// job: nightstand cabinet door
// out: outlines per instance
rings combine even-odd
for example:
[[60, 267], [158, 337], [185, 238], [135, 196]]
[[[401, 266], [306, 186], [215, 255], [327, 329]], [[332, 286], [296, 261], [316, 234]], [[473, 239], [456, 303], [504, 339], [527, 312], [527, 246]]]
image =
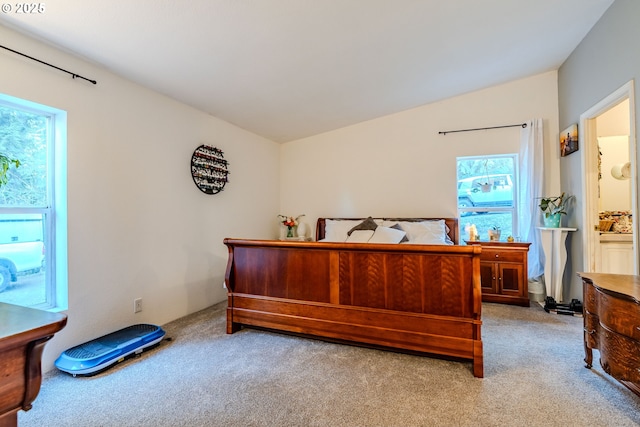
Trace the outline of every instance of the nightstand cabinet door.
[[467, 244], [480, 245], [482, 249], [480, 260], [482, 299], [485, 302], [504, 303], [525, 306], [530, 306], [528, 291], [527, 262], [528, 249], [531, 243], [484, 242], [474, 241], [468, 241]]
[[481, 289], [483, 294], [498, 294], [496, 263], [488, 262], [480, 261]]
[[499, 293], [503, 295], [510, 295], [516, 297], [522, 296], [522, 292], [524, 285], [524, 280], [526, 273], [523, 274], [523, 264], [500, 263], [498, 264], [499, 272], [499, 277], [498, 281]]

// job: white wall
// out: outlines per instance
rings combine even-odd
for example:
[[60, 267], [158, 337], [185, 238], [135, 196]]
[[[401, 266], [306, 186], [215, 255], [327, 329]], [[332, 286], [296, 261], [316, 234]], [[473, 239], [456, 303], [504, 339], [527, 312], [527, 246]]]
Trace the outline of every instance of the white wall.
[[[52, 369], [55, 358], [66, 348], [135, 323], [163, 324], [226, 299], [222, 286], [227, 257], [223, 237], [268, 238], [277, 230], [274, 219], [278, 212], [279, 188], [279, 145], [127, 81], [95, 66], [0, 26], [0, 37], [3, 45], [98, 81], [94, 85], [3, 50], [0, 54], [0, 92], [68, 111], [68, 240], [69, 294], [68, 325], [45, 348], [43, 370]], [[223, 150], [230, 165], [230, 181], [222, 193], [206, 196], [195, 187], [189, 169], [191, 154], [201, 144], [213, 145]], [[143, 312], [133, 315], [133, 298], [143, 298]]]
[[539, 75], [413, 109], [311, 137], [283, 144], [281, 150], [281, 214], [286, 215], [307, 214], [305, 220], [314, 230], [317, 217], [362, 216], [440, 216], [453, 217], [457, 215], [456, 156], [462, 156], [519, 152], [520, 127], [440, 135], [439, 131], [515, 124], [534, 118], [544, 118], [545, 160], [545, 186], [550, 193], [557, 194], [559, 187], [559, 148], [558, 144], [557, 75], [555, 71]]
[[596, 126], [601, 156], [601, 164], [602, 178], [600, 182], [600, 205], [599, 210], [608, 210], [612, 211], [619, 210], [627, 211], [632, 210], [631, 180], [615, 180], [611, 174], [611, 166], [622, 164], [630, 161], [629, 137], [630, 133], [629, 112], [629, 100], [625, 100], [596, 118]]
[[629, 148], [629, 135], [598, 137], [598, 144], [600, 148], [601, 158], [601, 174], [602, 178], [599, 182], [599, 211], [632, 211], [631, 184], [630, 179], [622, 180], [613, 177], [611, 171], [614, 166], [618, 166], [626, 163], [630, 161]]
[[596, 131], [598, 137], [605, 136], [610, 136], [629, 135], [630, 133], [629, 113], [630, 107], [629, 99], [626, 99], [602, 114], [596, 118]]

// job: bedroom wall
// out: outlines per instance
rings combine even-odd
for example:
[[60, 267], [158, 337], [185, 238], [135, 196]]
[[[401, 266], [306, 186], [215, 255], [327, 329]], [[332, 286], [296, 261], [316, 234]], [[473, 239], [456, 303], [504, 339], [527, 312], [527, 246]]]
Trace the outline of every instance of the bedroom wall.
[[513, 153], [519, 151], [520, 127], [440, 135], [438, 131], [516, 124], [534, 118], [542, 118], [544, 122], [546, 188], [555, 193], [559, 187], [559, 162], [557, 108], [557, 73], [552, 71], [546, 73], [427, 105], [315, 136], [283, 144], [281, 148], [281, 201], [280, 210], [283, 215], [306, 214], [305, 221], [314, 231], [317, 217], [407, 216], [457, 216], [456, 156]]
[[[46, 347], [42, 365], [45, 371], [53, 368], [53, 361], [64, 349], [135, 323], [162, 324], [224, 300], [227, 294], [222, 286], [227, 257], [223, 237], [268, 238], [277, 227], [272, 221], [278, 211], [279, 189], [279, 145], [118, 77], [105, 70], [0, 26], [1, 44], [98, 81], [94, 85], [5, 51], [0, 52], [0, 92], [68, 111], [68, 270], [69, 284], [68, 325]], [[220, 147], [230, 163], [230, 181], [219, 195], [205, 195], [195, 187], [188, 168], [192, 153], [201, 143]], [[133, 315], [133, 298], [143, 298], [143, 312]]]
[[[635, 80], [636, 90], [640, 76], [640, 51], [634, 47], [640, 39], [640, 28], [637, 24], [637, 18], [640, 14], [640, 3], [635, 0], [616, 0], [559, 69], [558, 76], [559, 120], [560, 129], [579, 121], [581, 115], [603, 99], [631, 80]], [[582, 285], [575, 272], [583, 271], [583, 228], [581, 213], [573, 216], [574, 225], [579, 231], [570, 234], [571, 238], [569, 243], [570, 255], [564, 280], [570, 280], [570, 297], [582, 299]], [[563, 190], [576, 195], [576, 213], [581, 212], [583, 201], [582, 186], [583, 173], [580, 156], [572, 155], [561, 159], [561, 184]], [[635, 95], [635, 125], [638, 130], [639, 97]], [[638, 143], [631, 140], [632, 145]]]

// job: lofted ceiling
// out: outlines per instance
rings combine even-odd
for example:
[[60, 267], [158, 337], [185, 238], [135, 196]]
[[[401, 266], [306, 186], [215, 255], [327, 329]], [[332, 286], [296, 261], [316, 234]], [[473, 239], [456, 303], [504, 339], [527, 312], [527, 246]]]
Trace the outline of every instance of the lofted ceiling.
[[188, 0], [57, 0], [44, 3], [44, 14], [1, 13], [0, 23], [73, 53], [126, 78], [278, 143], [291, 141], [547, 71], [558, 69], [614, 0]]

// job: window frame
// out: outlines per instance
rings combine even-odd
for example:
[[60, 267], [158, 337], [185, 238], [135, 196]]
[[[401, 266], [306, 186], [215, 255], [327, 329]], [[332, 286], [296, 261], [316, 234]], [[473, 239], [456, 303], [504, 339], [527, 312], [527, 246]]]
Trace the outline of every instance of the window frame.
[[67, 235], [67, 183], [66, 179], [67, 173], [66, 149], [67, 145], [67, 113], [62, 110], [0, 93], [0, 105], [22, 111], [47, 117], [47, 125], [46, 138], [47, 142], [46, 165], [47, 172], [46, 181], [46, 201], [45, 206], [32, 207], [12, 207], [0, 206], [0, 214], [38, 214], [43, 216], [43, 238], [45, 245], [45, 302], [29, 306], [42, 310], [61, 311], [66, 310], [68, 306]]
[[[512, 217], [512, 232], [514, 236], [519, 236], [519, 210], [518, 212], [519, 200], [518, 202], [520, 184], [519, 179], [519, 157], [518, 153], [509, 153], [507, 154], [496, 154], [465, 156], [460, 156], [456, 157], [456, 201], [458, 218], [468, 217], [463, 215], [463, 213], [475, 214], [480, 213], [491, 213], [510, 212]], [[513, 163], [513, 174], [512, 178], [513, 194], [513, 202], [511, 207], [505, 206], [461, 207], [458, 200], [459, 183], [461, 179], [458, 178], [458, 166], [460, 161], [470, 160], [473, 161], [489, 159], [495, 159], [498, 158], [511, 158]], [[461, 229], [460, 236], [466, 236], [464, 226], [467, 221], [459, 221]], [[498, 175], [503, 173], [490, 174], [488, 175]]]

